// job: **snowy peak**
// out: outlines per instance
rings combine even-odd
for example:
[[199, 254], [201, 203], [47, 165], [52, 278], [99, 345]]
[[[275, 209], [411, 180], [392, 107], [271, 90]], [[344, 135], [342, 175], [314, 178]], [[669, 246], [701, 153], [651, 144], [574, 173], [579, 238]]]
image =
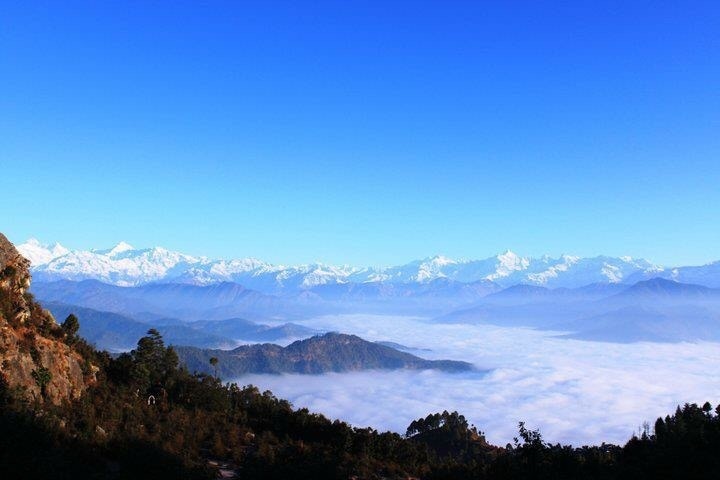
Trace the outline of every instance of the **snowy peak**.
[[439, 267], [450, 265], [457, 263], [456, 261], [445, 256], [441, 255], [437, 255], [426, 260], [428, 261], [426, 262]]
[[419, 265], [416, 272], [410, 276], [410, 280], [415, 282], [424, 283], [440, 278], [445, 278], [447, 274], [443, 272], [445, 268], [456, 264], [455, 261], [447, 257], [440, 255], [424, 259]]
[[121, 241], [116, 245], [108, 252], [108, 256], [115, 256], [124, 252], [134, 250], [136, 249], [131, 245], [123, 241]]
[[136, 250], [133, 246], [123, 241], [121, 241], [112, 248], [108, 249], [91, 250], [91, 252], [97, 254], [111, 257], [115, 257], [125, 252]]
[[36, 239], [34, 238], [30, 238], [24, 243], [17, 246], [17, 250], [26, 258], [30, 261], [33, 267], [46, 264], [55, 259], [69, 253], [69, 250], [57, 242], [53, 245], [45, 245]]
[[42, 243], [37, 239], [33, 237], [30, 237], [23, 245], [34, 247], [43, 247]]
[[192, 257], [160, 248], [138, 250], [125, 242], [121, 242], [111, 249], [84, 251], [71, 251], [57, 244], [52, 247], [46, 247], [38, 242], [29, 241], [21, 246], [23, 254], [31, 258], [33, 275], [38, 281], [94, 279], [121, 286], [129, 286], [163, 280], [176, 271], [184, 271], [199, 261]]
[[527, 270], [530, 265], [530, 259], [521, 257], [510, 250], [506, 250], [505, 252], [497, 256], [497, 264], [495, 272], [492, 273], [484, 277], [488, 280], [494, 281], [509, 276], [514, 272]]
[[291, 266], [275, 265], [253, 258], [214, 260], [203, 257], [196, 257], [158, 247], [147, 249], [137, 249], [124, 241], [107, 250], [71, 251], [59, 244], [48, 246], [35, 239], [31, 239], [17, 248], [31, 261], [33, 276], [39, 281], [94, 279], [117, 285], [128, 286], [162, 282], [206, 285], [224, 282], [235, 282], [251, 289], [267, 293], [281, 293], [308, 290], [324, 285], [379, 283], [394, 284], [419, 284], [428, 285], [435, 281], [467, 283], [490, 281], [502, 287], [524, 284], [553, 288], [562, 287], [573, 288], [591, 284], [630, 283], [657, 277], [720, 288], [720, 262], [700, 267], [682, 267], [666, 269], [642, 259], [627, 257], [580, 257], [571, 255], [532, 257], [524, 257], [509, 250], [497, 255], [477, 260], [458, 260], [439, 255], [397, 266], [378, 268], [364, 268], [326, 265], [320, 263]]

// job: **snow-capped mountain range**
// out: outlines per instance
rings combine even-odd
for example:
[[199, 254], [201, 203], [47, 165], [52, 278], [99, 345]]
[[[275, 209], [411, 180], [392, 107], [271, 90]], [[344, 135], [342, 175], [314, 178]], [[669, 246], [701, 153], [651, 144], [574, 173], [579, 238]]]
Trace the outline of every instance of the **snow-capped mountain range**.
[[466, 283], [489, 281], [503, 287], [519, 284], [572, 288], [595, 283], [629, 283], [653, 277], [667, 278], [687, 283], [696, 283], [712, 287], [720, 287], [720, 261], [697, 267], [664, 268], [642, 259], [602, 256], [587, 258], [566, 255], [556, 258], [545, 256], [537, 258], [520, 256], [510, 251], [481, 260], [455, 260], [440, 255], [399, 266], [380, 268], [368, 268], [314, 264], [294, 266], [273, 265], [253, 258], [219, 260], [192, 256], [158, 247], [139, 250], [122, 241], [111, 249], [85, 251], [68, 249], [59, 244], [45, 245], [33, 238], [18, 246], [18, 250], [31, 261], [34, 280], [40, 281], [96, 279], [103, 282], [120, 286], [133, 286], [151, 283], [182, 283], [205, 285], [223, 282], [236, 282], [248, 288], [264, 292], [295, 291], [331, 284], [380, 282], [393, 284], [426, 283], [441, 279]]

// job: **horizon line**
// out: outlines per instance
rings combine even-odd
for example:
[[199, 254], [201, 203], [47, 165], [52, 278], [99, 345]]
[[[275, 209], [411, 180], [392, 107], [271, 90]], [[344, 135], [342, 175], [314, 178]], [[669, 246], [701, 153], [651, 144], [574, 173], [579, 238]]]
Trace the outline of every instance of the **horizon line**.
[[[556, 256], [549, 254], [537, 256], [519, 254], [512, 249], [507, 248], [500, 252], [484, 256], [450, 256], [443, 253], [439, 253], [398, 263], [375, 265], [352, 263], [345, 263], [329, 262], [320, 260], [295, 262], [271, 262], [252, 255], [227, 257], [221, 256], [215, 257], [202, 254], [198, 255], [185, 253], [181, 250], [172, 249], [159, 245], [138, 248], [131, 243], [124, 240], [120, 240], [112, 246], [103, 248], [80, 249], [70, 248], [58, 241], [47, 243], [42, 242], [34, 235], [21, 243], [17, 243], [16, 246], [34, 244], [47, 250], [58, 247], [66, 249], [68, 253], [77, 252], [87, 252], [106, 256], [117, 247], [124, 247], [123, 251], [146, 251], [158, 249], [189, 256], [199, 260], [218, 261], [252, 260], [276, 267], [295, 267], [315, 265], [337, 267], [346, 267], [372, 269], [385, 269], [407, 265], [418, 262], [432, 261], [438, 259], [446, 259], [454, 264], [468, 263], [496, 259], [504, 255], [512, 254], [520, 260], [537, 260], [546, 259], [559, 261], [568, 258], [580, 260], [587, 259], [608, 258], [619, 259], [625, 261], [644, 261], [657, 268], [670, 269], [684, 267], [700, 267], [717, 263], [720, 259], [712, 260], [699, 264], [667, 265], [655, 262], [643, 256], [619, 255], [611, 255], [602, 253], [591, 255], [581, 255], [562, 253]], [[60, 255], [52, 259], [59, 258], [65, 255]]]

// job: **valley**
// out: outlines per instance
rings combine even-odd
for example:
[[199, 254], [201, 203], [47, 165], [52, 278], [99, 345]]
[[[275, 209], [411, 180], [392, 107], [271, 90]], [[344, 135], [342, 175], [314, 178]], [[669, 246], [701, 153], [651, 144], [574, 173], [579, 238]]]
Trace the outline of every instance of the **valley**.
[[[720, 291], [712, 266], [669, 270], [626, 259], [568, 260], [578, 271], [557, 268], [541, 276], [533, 262], [505, 254], [489, 261], [461, 263], [439, 258], [386, 270], [394, 273], [383, 280], [372, 280], [334, 268], [330, 276], [298, 268], [277, 270], [247, 260], [232, 263], [248, 270], [215, 284], [183, 277], [183, 283], [162, 283], [147, 277], [126, 287], [101, 281], [102, 276], [86, 271], [88, 278], [33, 282], [32, 291], [58, 319], [74, 311], [81, 319], [81, 333], [96, 345], [114, 352], [129, 351], [150, 327], [160, 331], [191, 370], [220, 375], [221, 379], [271, 390], [299, 405], [354, 424], [398, 431], [413, 418], [445, 405], [467, 413], [493, 441], [502, 442], [512, 434], [512, 425], [523, 419], [542, 419], [537, 425], [554, 441], [588, 443], [609, 440], [620, 442], [636, 429], [639, 419], [649, 420], [680, 403], [711, 397], [720, 387], [720, 378], [712, 373], [720, 339]], [[352, 352], [321, 342], [313, 354], [289, 351], [329, 332], [339, 332], [356, 340]], [[143, 263], [157, 253], [123, 247], [92, 253], [91, 258]], [[45, 277], [57, 253], [69, 269], [80, 252], [68, 258], [65, 250], [55, 246], [40, 257], [46, 267], [33, 267], [34, 276]], [[388, 411], [399, 402], [406, 406], [404, 415], [377, 416], [370, 403]], [[682, 283], [666, 277], [701, 279], [705, 284]], [[503, 286], [517, 277], [535, 282]], [[229, 279], [247, 279], [257, 291]], [[219, 359], [216, 368], [209, 364], [210, 357]], [[448, 368], [432, 365], [450, 360]], [[567, 416], [571, 405], [578, 416]], [[599, 401], [605, 408], [592, 408]]]

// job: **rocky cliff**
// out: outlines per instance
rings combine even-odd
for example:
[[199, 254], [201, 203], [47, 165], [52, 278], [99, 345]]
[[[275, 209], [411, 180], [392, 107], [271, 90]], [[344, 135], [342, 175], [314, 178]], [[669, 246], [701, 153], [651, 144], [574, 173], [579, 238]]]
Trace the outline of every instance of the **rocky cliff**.
[[0, 376], [9, 388], [17, 390], [30, 399], [46, 399], [57, 405], [66, 399], [77, 398], [95, 379], [95, 368], [65, 341], [65, 334], [50, 313], [39, 305], [27, 291], [30, 285], [29, 261], [19, 254], [12, 243], [0, 232]]

